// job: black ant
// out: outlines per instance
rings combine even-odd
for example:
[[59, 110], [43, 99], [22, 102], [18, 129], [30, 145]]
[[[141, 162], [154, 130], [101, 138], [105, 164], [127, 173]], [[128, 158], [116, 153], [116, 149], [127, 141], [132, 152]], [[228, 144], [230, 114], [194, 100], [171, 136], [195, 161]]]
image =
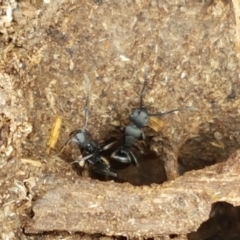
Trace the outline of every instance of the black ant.
[[88, 101], [88, 96], [85, 105], [85, 123], [83, 128], [79, 130], [76, 130], [70, 133], [70, 138], [64, 146], [68, 144], [70, 142], [76, 142], [81, 152], [82, 151], [83, 151], [82, 156], [82, 158], [72, 162], [72, 164], [77, 163], [81, 166], [83, 166], [83, 163], [86, 162], [89, 164], [91, 170], [97, 173], [103, 174], [108, 176], [117, 177], [117, 174], [111, 171], [109, 163], [107, 159], [101, 155], [102, 152], [110, 148], [113, 144], [113, 143], [107, 144], [109, 145], [101, 146], [99, 145], [98, 141], [92, 138], [90, 133], [85, 129], [87, 129], [88, 113], [88, 107], [87, 109]]
[[147, 83], [147, 75], [145, 72], [145, 78], [144, 82], [143, 87], [140, 94], [140, 107], [137, 108], [133, 110], [130, 116], [130, 122], [123, 130], [124, 134], [121, 145], [117, 150], [112, 153], [110, 159], [112, 159], [113, 163], [120, 165], [122, 169], [127, 167], [131, 165], [138, 166], [138, 161], [136, 157], [132, 151], [131, 152], [131, 147], [139, 140], [144, 140], [145, 138], [144, 132], [142, 130], [143, 127], [147, 126], [148, 122], [150, 116], [161, 116], [172, 113], [177, 111], [186, 110], [192, 110], [189, 108], [182, 108], [169, 111], [164, 113], [160, 112], [154, 113], [156, 114], [149, 113], [146, 107], [143, 107], [143, 99], [144, 91], [146, 87]]

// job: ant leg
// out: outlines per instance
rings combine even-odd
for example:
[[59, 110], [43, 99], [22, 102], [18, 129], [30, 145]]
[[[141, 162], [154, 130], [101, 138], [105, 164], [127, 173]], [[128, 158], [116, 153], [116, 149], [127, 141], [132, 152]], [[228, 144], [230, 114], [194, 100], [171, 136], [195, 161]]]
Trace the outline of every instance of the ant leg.
[[104, 151], [109, 149], [118, 141], [114, 141], [102, 147], [103, 152]]
[[110, 171], [110, 169], [109, 165], [103, 164], [93, 164], [91, 167], [94, 172], [102, 174], [106, 176], [118, 177], [117, 176], [117, 174], [113, 172]]
[[94, 156], [94, 154], [90, 154], [84, 157], [79, 160], [74, 160], [76, 161], [71, 162], [71, 164], [83, 162], [89, 159]]
[[132, 162], [133, 165], [137, 167], [139, 166], [138, 161], [136, 157], [132, 151], [129, 151], [129, 154], [131, 158]]

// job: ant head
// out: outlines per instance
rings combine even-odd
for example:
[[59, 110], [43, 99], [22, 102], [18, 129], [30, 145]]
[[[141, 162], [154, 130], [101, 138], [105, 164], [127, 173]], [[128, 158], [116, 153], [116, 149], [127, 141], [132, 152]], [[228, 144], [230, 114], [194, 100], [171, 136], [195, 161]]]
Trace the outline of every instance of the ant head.
[[147, 125], [147, 124], [149, 117], [148, 112], [146, 108], [136, 108], [136, 110], [135, 108], [130, 116], [130, 121], [138, 127], [141, 128]]
[[81, 146], [85, 143], [87, 138], [88, 138], [90, 134], [89, 133], [86, 129], [81, 129], [76, 131], [75, 131], [70, 134], [70, 135], [74, 136], [70, 139], [70, 141], [75, 142], [79, 145], [81, 145]]

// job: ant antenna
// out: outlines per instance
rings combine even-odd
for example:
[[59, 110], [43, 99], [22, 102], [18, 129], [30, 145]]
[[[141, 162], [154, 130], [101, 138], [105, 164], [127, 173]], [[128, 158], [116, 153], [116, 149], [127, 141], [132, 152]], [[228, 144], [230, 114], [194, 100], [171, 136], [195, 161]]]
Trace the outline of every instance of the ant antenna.
[[85, 118], [84, 129], [88, 128], [87, 127], [88, 117], [88, 105], [89, 101], [90, 89], [90, 82], [89, 77], [85, 74], [84, 73], [84, 78], [86, 83], [87, 89], [87, 95], [84, 109], [85, 111]]
[[88, 128], [87, 127], [88, 117], [88, 106], [87, 108], [88, 105], [89, 97], [87, 97], [84, 109], [85, 113], [85, 118], [84, 129]]
[[148, 69], [149, 68], [145, 67], [144, 74], [144, 80], [143, 87], [140, 94], [140, 108], [143, 108], [143, 95], [145, 94], [143, 94], [145, 89], [147, 85], [147, 80], [148, 82], [147, 77], [148, 73]]
[[153, 114], [149, 114], [149, 116], [161, 116], [165, 115], [170, 114], [177, 111], [185, 111], [183, 110], [190, 111], [198, 111], [198, 109], [193, 107], [184, 107], [186, 108], [181, 108], [172, 110], [167, 112], [158, 112]]

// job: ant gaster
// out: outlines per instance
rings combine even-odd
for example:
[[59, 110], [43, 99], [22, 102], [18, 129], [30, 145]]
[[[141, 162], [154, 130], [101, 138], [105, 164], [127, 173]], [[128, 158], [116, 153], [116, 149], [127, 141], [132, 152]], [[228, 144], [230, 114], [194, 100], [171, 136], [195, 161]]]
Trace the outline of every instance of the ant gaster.
[[92, 138], [90, 133], [87, 131], [88, 111], [87, 104], [88, 106], [88, 96], [86, 101], [85, 108], [85, 123], [83, 128], [79, 130], [76, 130], [71, 133], [70, 134], [70, 139], [66, 144], [70, 142], [76, 142], [79, 148], [83, 153], [82, 154], [82, 158], [77, 160], [71, 163], [78, 163], [82, 166], [83, 163], [87, 162], [89, 165], [91, 170], [98, 173], [103, 174], [108, 176], [117, 177], [116, 173], [110, 171], [110, 166], [108, 160], [104, 157], [101, 155], [102, 151], [109, 149], [112, 145], [113, 143], [103, 146], [103, 147], [99, 145], [98, 141]]
[[132, 151], [131, 152], [131, 147], [139, 140], [144, 140], [145, 138], [144, 132], [142, 130], [143, 127], [147, 126], [148, 122], [150, 116], [161, 116], [172, 113], [177, 111], [186, 110], [192, 110], [189, 108], [181, 108], [169, 111], [164, 113], [160, 112], [154, 113], [149, 113], [146, 107], [143, 107], [143, 94], [147, 84], [147, 75], [145, 71], [145, 78], [143, 87], [140, 94], [140, 107], [137, 108], [133, 110], [129, 118], [130, 118], [130, 122], [123, 130], [124, 134], [121, 145], [116, 151], [111, 154], [111, 158], [114, 163], [120, 164], [122, 168], [126, 168], [131, 165], [138, 166], [138, 161], [136, 157]]

